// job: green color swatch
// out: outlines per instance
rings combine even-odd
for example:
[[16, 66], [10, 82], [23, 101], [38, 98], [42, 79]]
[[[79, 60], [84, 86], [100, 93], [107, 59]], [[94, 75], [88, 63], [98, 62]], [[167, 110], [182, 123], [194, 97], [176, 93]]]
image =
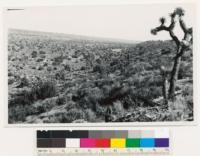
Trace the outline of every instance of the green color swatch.
[[140, 147], [140, 139], [137, 138], [133, 139], [129, 138], [127, 139], [126, 140], [126, 147]]

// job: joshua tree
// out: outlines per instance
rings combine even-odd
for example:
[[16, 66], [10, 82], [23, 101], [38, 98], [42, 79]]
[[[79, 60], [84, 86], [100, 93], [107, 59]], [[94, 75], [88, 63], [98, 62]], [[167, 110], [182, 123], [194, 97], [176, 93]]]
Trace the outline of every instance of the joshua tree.
[[[168, 94], [168, 98], [170, 99], [174, 99], [175, 97], [175, 87], [178, 76], [181, 60], [182, 57], [184, 53], [192, 48], [193, 37], [192, 32], [192, 28], [187, 28], [185, 23], [183, 19], [183, 17], [185, 13], [183, 9], [181, 8], [176, 8], [173, 13], [170, 14], [171, 21], [169, 25], [170, 26], [166, 26], [166, 19], [163, 17], [160, 18], [160, 26], [157, 27], [151, 30], [151, 33], [154, 35], [158, 34], [156, 33], [162, 31], [167, 31], [172, 39], [175, 43], [177, 48], [176, 50], [176, 54], [175, 54], [173, 66], [170, 75], [169, 85]], [[180, 27], [182, 30], [184, 34], [183, 39], [180, 40], [174, 32], [174, 29], [177, 23], [179, 23]]]

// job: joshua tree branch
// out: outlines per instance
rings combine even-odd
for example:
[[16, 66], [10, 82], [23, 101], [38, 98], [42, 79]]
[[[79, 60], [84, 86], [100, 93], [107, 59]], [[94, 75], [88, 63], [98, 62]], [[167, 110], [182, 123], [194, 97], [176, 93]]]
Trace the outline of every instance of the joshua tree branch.
[[174, 33], [173, 31], [169, 31], [169, 33], [171, 37], [175, 42], [178, 47], [180, 44], [180, 42], [178, 38]]
[[161, 25], [160, 26], [155, 28], [151, 30], [151, 33], [155, 35], [158, 33], [156, 32], [163, 31], [168, 31], [170, 35], [170, 36], [175, 42], [178, 47], [180, 44], [180, 42], [178, 38], [174, 33], [173, 30], [175, 26], [176, 22], [175, 18], [175, 14], [173, 12], [171, 15], [171, 22], [169, 26], [168, 27], [163, 24], [165, 23], [161, 23]]
[[171, 16], [171, 22], [168, 28], [168, 30], [169, 28], [172, 32], [174, 28], [176, 23], [175, 16], [176, 15], [172, 13]]
[[160, 26], [153, 29], [153, 32], [154, 30], [157, 34], [157, 32], [165, 30], [165, 31], [169, 31], [168, 27], [164, 26], [165, 25], [160, 25]]
[[182, 18], [183, 17], [179, 17], [179, 22], [180, 26], [185, 34], [188, 32], [188, 28], [187, 28], [185, 23]]

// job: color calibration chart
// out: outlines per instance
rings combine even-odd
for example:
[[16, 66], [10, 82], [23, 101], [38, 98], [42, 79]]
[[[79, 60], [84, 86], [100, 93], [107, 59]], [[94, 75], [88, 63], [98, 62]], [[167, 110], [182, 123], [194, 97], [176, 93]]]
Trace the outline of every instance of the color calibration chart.
[[170, 149], [169, 130], [163, 129], [158, 130], [133, 130], [129, 131], [125, 130], [91, 130], [87, 131], [85, 130], [73, 131], [61, 130], [41, 131], [37, 131], [37, 155], [40, 156], [81, 156], [79, 155], [88, 156], [120, 156], [147, 155], [158, 155], [156, 156], [169, 155], [170, 153]]

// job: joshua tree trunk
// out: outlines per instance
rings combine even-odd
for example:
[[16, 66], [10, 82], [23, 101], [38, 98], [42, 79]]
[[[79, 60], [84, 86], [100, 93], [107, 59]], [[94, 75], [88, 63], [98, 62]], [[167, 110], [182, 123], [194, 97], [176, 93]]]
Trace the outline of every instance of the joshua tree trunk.
[[[155, 35], [160, 31], [167, 31], [172, 39], [175, 43], [177, 47], [177, 50], [176, 55], [175, 55], [172, 69], [170, 73], [170, 78], [169, 82], [170, 84], [168, 92], [168, 97], [166, 94], [166, 87], [167, 86], [163, 85], [163, 95], [164, 99], [170, 98], [168, 99], [174, 99], [175, 97], [175, 92], [176, 82], [178, 78], [178, 75], [181, 62], [181, 59], [185, 51], [191, 49], [192, 45], [192, 28], [187, 28], [182, 18], [184, 15], [184, 10], [181, 8], [176, 8], [173, 13], [170, 14], [171, 20], [171, 22], [169, 26], [166, 26], [165, 23], [166, 19], [164, 17], [160, 18], [161, 25], [151, 30], [151, 32], [154, 36]], [[176, 19], [177, 16], [180, 26], [184, 33], [184, 36], [182, 40], [180, 41], [176, 35], [174, 33], [174, 28], [177, 22]]]
[[168, 95], [170, 99], [174, 99], [175, 95], [175, 92], [176, 82], [178, 78], [178, 75], [181, 61], [181, 57], [175, 57], [174, 63], [173, 66], [171, 73], [171, 76], [169, 84], [170, 83], [168, 94]]

